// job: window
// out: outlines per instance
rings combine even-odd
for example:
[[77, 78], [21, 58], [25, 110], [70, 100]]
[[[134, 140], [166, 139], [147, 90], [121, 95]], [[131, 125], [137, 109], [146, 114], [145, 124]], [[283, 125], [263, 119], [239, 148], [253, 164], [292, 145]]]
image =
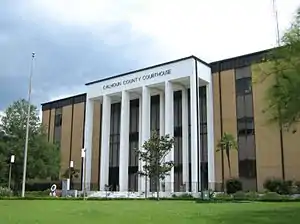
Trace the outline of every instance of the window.
[[[114, 191], [116, 190], [118, 185], [119, 185], [119, 163], [120, 143], [120, 115], [121, 103], [113, 103], [115, 104], [111, 104], [111, 112], [110, 133], [110, 139], [109, 160], [109, 185], [112, 186], [112, 190]], [[105, 131], [107, 130], [102, 130]]]
[[156, 95], [151, 97], [151, 108], [150, 113], [151, 125], [151, 130], [155, 130], [159, 131], [160, 125], [160, 101], [160, 96], [158, 95]]
[[55, 111], [55, 119], [54, 124], [55, 122], [55, 127], [59, 127], [62, 126], [62, 108], [57, 108]]
[[129, 140], [129, 154], [128, 179], [128, 189], [131, 191], [138, 191], [138, 177], [137, 173], [138, 169], [138, 161], [139, 163], [137, 152], [136, 154], [136, 149], [139, 145], [139, 99], [135, 99], [137, 100], [131, 100], [130, 103], [130, 119], [129, 123], [130, 127]]
[[54, 134], [53, 139], [54, 137], [53, 141], [56, 143], [60, 143], [61, 139], [62, 120], [62, 108], [56, 108], [55, 111], [54, 128]]
[[237, 121], [237, 125], [238, 135], [253, 135], [254, 133], [254, 118], [252, 117], [242, 117], [244, 118], [239, 118]]
[[[156, 130], [159, 134], [160, 126], [160, 95], [154, 95], [156, 96], [151, 96], [151, 101], [150, 118], [150, 128], [152, 131]], [[155, 192], [156, 190], [156, 184], [155, 179], [150, 178], [150, 190], [151, 192]]]
[[237, 95], [241, 95], [250, 94], [252, 91], [252, 84], [251, 77], [248, 77], [244, 78], [236, 80], [236, 93]]
[[246, 67], [235, 69], [236, 83], [236, 109], [237, 119], [238, 147], [239, 169], [239, 176], [243, 183], [244, 190], [256, 190], [256, 163], [255, 140], [255, 132], [254, 123], [253, 104], [252, 87], [251, 70], [250, 66]]

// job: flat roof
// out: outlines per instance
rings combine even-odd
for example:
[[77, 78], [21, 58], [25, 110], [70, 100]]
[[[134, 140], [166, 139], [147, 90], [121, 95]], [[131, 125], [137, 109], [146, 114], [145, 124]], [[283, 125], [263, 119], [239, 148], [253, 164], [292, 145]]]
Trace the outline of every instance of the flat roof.
[[144, 68], [131, 71], [124, 73], [123, 73], [113, 76], [108, 77], [101, 79], [86, 83], [85, 85], [90, 85], [105, 81], [110, 80], [116, 78], [122, 77], [127, 75], [151, 69], [162, 66], [170, 64], [175, 63], [186, 60], [191, 59], [195, 59], [195, 60], [200, 62], [210, 67], [210, 64], [204, 61], [193, 55], [186, 57], [170, 61], [154, 65], [150, 66]]

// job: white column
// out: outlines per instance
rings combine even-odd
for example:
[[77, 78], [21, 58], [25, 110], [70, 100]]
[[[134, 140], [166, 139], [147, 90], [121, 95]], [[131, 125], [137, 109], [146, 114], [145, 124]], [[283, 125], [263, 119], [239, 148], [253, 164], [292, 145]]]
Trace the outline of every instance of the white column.
[[[198, 190], [198, 164], [200, 168], [200, 164], [197, 163], [201, 155], [200, 150], [200, 144], [198, 144], [200, 141], [200, 136], [198, 132], [199, 129], [198, 126], [200, 118], [199, 105], [199, 96], [197, 96], [198, 91], [197, 88], [198, 88], [196, 74], [192, 74], [190, 77], [190, 103], [191, 111], [190, 109], [191, 117], [191, 180], [192, 192], [197, 192]], [[200, 180], [199, 183], [200, 185]]]
[[[161, 93], [160, 94], [160, 136], [164, 136], [165, 134], [165, 96], [163, 92]], [[160, 191], [163, 191], [163, 189], [162, 185], [165, 184], [165, 179], [164, 181], [160, 180], [161, 184], [160, 182], [161, 187], [160, 185]]]
[[[166, 80], [165, 85], [165, 135], [169, 134], [171, 136], [169, 137], [174, 137], [174, 96], [172, 83]], [[173, 167], [169, 174], [166, 178], [166, 191], [174, 192], [174, 169]], [[166, 158], [167, 161], [174, 161], [174, 148], [173, 146], [170, 152]]]
[[110, 135], [110, 129], [111, 109], [111, 99], [109, 96], [105, 95], [103, 96], [102, 113], [102, 121], [101, 142], [101, 150], [100, 155], [101, 153], [100, 166], [100, 191], [105, 191], [105, 185], [108, 184], [109, 180], [109, 155]]
[[208, 177], [209, 189], [215, 190], [215, 160], [214, 155], [215, 157], [214, 137], [214, 124], [213, 113], [214, 115], [213, 106], [213, 95], [212, 82], [208, 83], [206, 87], [207, 105], [207, 140], [208, 160]]
[[119, 191], [121, 192], [128, 191], [128, 176], [129, 144], [129, 134], [130, 104], [130, 96], [128, 92], [123, 90], [122, 94], [121, 107], [121, 117], [120, 138], [120, 149], [119, 170]]
[[83, 186], [83, 188], [85, 183], [85, 188], [86, 190], [90, 190], [91, 174], [92, 152], [92, 145], [93, 125], [93, 119], [94, 105], [94, 101], [90, 99], [89, 100], [87, 96], [86, 107], [86, 111], [85, 126], [84, 147], [86, 151], [85, 156], [85, 165], [83, 168], [84, 175], [83, 176], [84, 180], [82, 182]]
[[[142, 96], [140, 96], [139, 99], [139, 150], [143, 149], [142, 148], [142, 141], [143, 143], [142, 136], [142, 105], [143, 107], [142, 102]], [[144, 188], [142, 186], [144, 182], [142, 181], [144, 181], [142, 177], [140, 176], [138, 176], [138, 191], [140, 192], [144, 191]], [[139, 170], [142, 170], [142, 165], [141, 161], [138, 161]]]
[[[143, 88], [142, 101], [142, 137], [141, 148], [145, 141], [149, 140], [150, 136], [150, 116], [151, 96], [149, 87], [144, 86]], [[141, 180], [141, 190], [144, 191], [146, 190], [145, 185], [145, 177], [142, 177]], [[149, 192], [150, 181], [148, 177], [147, 180], [147, 192]], [[142, 161], [141, 163], [141, 170], [143, 166], [144, 165]]]
[[182, 163], [183, 165], [182, 169], [183, 184], [185, 184], [186, 190], [187, 191], [188, 190], [189, 182], [189, 155], [188, 132], [188, 96], [187, 89], [184, 88], [182, 91]]

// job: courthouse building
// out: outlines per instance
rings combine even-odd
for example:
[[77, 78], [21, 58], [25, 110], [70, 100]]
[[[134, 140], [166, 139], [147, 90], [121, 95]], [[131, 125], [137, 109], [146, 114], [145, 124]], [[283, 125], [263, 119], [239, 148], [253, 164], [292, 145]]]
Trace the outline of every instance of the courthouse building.
[[[268, 80], [262, 83], [253, 83], [253, 77], [263, 71], [254, 68], [263, 67], [263, 59], [269, 50], [259, 52], [210, 63], [205, 62], [196, 57], [192, 56], [95, 81], [86, 84], [86, 93], [42, 104], [42, 122], [47, 127], [48, 141], [60, 143], [61, 157], [61, 174], [69, 168], [70, 161], [74, 162], [75, 168], [80, 170], [81, 174], [77, 181], [82, 184], [84, 176], [88, 189], [104, 191], [107, 184], [111, 190], [125, 192], [130, 191], [143, 192], [147, 183], [149, 191], [156, 191], [152, 180], [146, 181], [136, 173], [142, 166], [134, 150], [141, 146], [143, 142], [149, 139], [152, 130], [156, 130], [162, 135], [169, 134], [175, 138], [175, 145], [166, 159], [174, 161], [175, 166], [163, 184], [163, 191], [172, 192], [186, 191], [197, 192], [203, 189], [213, 188], [218, 189], [222, 182], [231, 176], [240, 178], [246, 190], [262, 190], [264, 181], [268, 178], [280, 178], [300, 180], [300, 164], [298, 160], [300, 153], [295, 143], [300, 134], [296, 133], [281, 132], [277, 126], [268, 122], [264, 109], [266, 105], [265, 91], [270, 83]], [[227, 154], [216, 150], [217, 143], [225, 131], [236, 137], [238, 144], [238, 150], [231, 150], [229, 157], [231, 167], [229, 171]], [[84, 167], [81, 155], [81, 148], [86, 148], [86, 164]]]

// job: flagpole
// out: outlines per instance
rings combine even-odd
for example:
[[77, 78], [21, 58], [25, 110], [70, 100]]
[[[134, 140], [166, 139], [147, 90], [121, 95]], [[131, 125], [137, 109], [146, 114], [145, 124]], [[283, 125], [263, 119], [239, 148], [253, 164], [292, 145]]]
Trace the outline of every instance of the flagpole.
[[272, 0], [273, 9], [274, 17], [275, 15], [276, 29], [276, 42], [278, 48], [280, 45], [280, 36], [279, 27], [278, 14], [276, 2], [276, 0]]
[[25, 187], [26, 179], [27, 161], [28, 146], [29, 134], [29, 129], [30, 119], [31, 107], [30, 109], [31, 102], [31, 98], [32, 82], [33, 70], [34, 64], [35, 54], [33, 51], [32, 55], [31, 66], [29, 80], [28, 100], [28, 106], [27, 117], [26, 132], [25, 145], [24, 154], [23, 171], [22, 188], [22, 192], [21, 196], [24, 197], [25, 197]]

